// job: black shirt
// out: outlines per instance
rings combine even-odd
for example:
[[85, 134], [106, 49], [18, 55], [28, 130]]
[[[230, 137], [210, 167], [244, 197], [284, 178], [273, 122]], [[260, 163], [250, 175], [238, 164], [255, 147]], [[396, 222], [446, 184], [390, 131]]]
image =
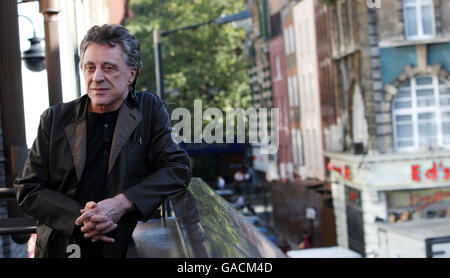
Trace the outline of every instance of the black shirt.
[[[87, 202], [91, 201], [98, 202], [107, 198], [106, 194], [107, 176], [109, 156], [111, 148], [112, 139], [118, 114], [118, 110], [110, 112], [102, 113], [87, 112], [87, 137], [86, 160], [85, 165], [80, 182], [78, 184], [75, 196], [77, 201], [84, 206]], [[80, 229], [83, 226], [78, 226], [75, 230], [74, 235], [76, 239], [76, 243], [80, 246], [82, 258], [102, 257], [106, 254], [103, 254], [104, 243], [100, 241], [93, 243], [89, 239], [85, 239]]]
[[98, 202], [106, 198], [105, 194], [109, 156], [111, 148], [111, 143], [118, 113], [118, 109], [116, 111], [104, 113], [98, 113], [88, 112], [87, 119], [87, 137], [86, 160], [81, 179], [77, 187], [76, 196], [77, 201], [84, 205], [90, 201]]

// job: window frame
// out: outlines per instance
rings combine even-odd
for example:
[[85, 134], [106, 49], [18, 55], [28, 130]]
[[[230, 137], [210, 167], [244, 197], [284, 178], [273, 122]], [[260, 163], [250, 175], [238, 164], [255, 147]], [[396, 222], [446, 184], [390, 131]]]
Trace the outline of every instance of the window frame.
[[[435, 9], [433, 0], [413, 0], [416, 1], [412, 3], [408, 3], [404, 0], [403, 1], [403, 10], [404, 26], [405, 36], [407, 40], [417, 40], [432, 39], [436, 37], [436, 24]], [[415, 8], [416, 13], [415, 20], [416, 18], [417, 35], [408, 35], [409, 33], [407, 21], [408, 19], [406, 12], [407, 8], [411, 8], [411, 6]], [[431, 14], [432, 34], [424, 34], [423, 22], [423, 18], [422, 7], [429, 6], [431, 7]]]
[[[427, 75], [423, 75], [407, 80], [411, 83], [409, 88], [411, 105], [410, 108], [395, 108], [398, 95], [403, 88], [399, 87], [399, 91], [392, 101], [391, 111], [392, 117], [393, 144], [396, 152], [405, 152], [425, 150], [424, 148], [435, 147], [442, 149], [450, 149], [450, 142], [444, 145], [443, 122], [443, 113], [450, 112], [450, 105], [441, 105], [441, 90], [448, 90], [450, 86], [444, 82], [443, 86], [438, 76]], [[425, 113], [429, 113], [431, 112], [435, 112], [436, 136], [437, 142], [436, 146], [420, 146], [419, 121], [419, 114]], [[405, 116], [410, 114], [411, 118], [412, 128], [413, 128], [412, 133], [413, 146], [403, 147], [399, 147], [398, 143], [402, 140], [398, 138], [397, 129], [398, 124], [397, 120], [397, 116]], [[426, 90], [428, 89], [433, 89], [433, 95], [434, 105], [418, 107], [417, 102], [417, 90]], [[432, 78], [432, 84], [420, 85], [416, 84], [418, 78]]]

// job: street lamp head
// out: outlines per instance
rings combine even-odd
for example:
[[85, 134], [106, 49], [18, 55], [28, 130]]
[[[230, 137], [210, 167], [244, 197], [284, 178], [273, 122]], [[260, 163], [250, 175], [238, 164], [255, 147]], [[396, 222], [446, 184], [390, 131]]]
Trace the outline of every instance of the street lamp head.
[[23, 52], [22, 60], [23, 59], [24, 60], [26, 67], [30, 70], [34, 72], [39, 72], [45, 69], [45, 52], [42, 46], [41, 45], [42, 38], [39, 38], [35, 36], [31, 37], [33, 38], [28, 39], [30, 42], [30, 48], [27, 50]]

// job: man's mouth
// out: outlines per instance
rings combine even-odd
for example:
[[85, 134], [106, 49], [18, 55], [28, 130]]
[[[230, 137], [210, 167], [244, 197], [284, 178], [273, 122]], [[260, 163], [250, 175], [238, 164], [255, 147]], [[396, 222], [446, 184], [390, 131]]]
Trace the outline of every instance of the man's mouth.
[[93, 92], [96, 94], [101, 95], [107, 93], [107, 91], [110, 89], [104, 88], [95, 88], [91, 89], [92, 91]]

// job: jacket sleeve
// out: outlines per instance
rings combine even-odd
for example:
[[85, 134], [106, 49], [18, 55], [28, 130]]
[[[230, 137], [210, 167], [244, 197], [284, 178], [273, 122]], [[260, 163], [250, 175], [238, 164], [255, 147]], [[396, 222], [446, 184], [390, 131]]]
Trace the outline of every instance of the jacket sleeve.
[[51, 109], [48, 110], [42, 114], [37, 137], [33, 144], [23, 169], [14, 182], [14, 186], [16, 191], [16, 196], [19, 207], [23, 209], [28, 214], [41, 223], [62, 232], [67, 235], [71, 236], [73, 232], [75, 219], [80, 216], [80, 210], [84, 207], [74, 200], [57, 191], [50, 188], [49, 183], [49, 152], [50, 148], [49, 143], [49, 137], [51, 129], [52, 115]]
[[153, 112], [151, 127], [152, 125], [152, 137], [150, 141], [149, 161], [156, 165], [157, 170], [148, 176], [140, 183], [124, 191], [123, 194], [130, 199], [138, 210], [147, 220], [154, 212], [162, 203], [166, 197], [185, 191], [190, 182], [192, 174], [189, 158], [185, 150], [181, 149], [171, 138], [172, 128], [169, 121], [169, 116], [164, 106], [162, 101], [158, 98], [150, 108]]

